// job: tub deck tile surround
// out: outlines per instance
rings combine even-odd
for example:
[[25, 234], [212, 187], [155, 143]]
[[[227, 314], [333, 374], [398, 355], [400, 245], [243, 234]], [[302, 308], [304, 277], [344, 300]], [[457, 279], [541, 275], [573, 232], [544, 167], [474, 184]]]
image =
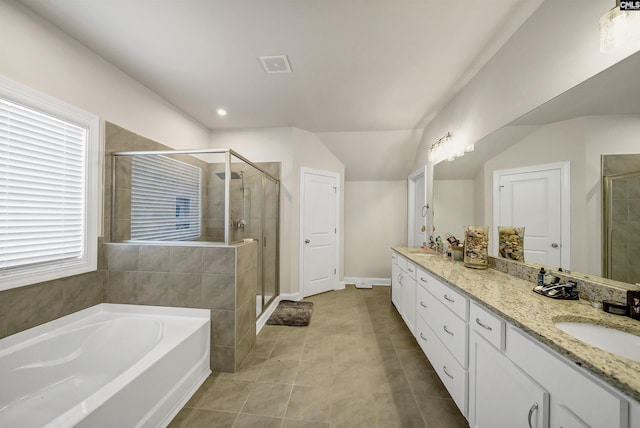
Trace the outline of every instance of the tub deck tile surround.
[[211, 310], [211, 366], [213, 370], [224, 372], [235, 372], [244, 360], [255, 343], [255, 300], [257, 275], [256, 242], [243, 242], [230, 246], [216, 246], [206, 245], [182, 246], [110, 243], [105, 245], [105, 259], [108, 276], [105, 286], [105, 302], [204, 308]]
[[106, 277], [106, 272], [101, 270], [83, 274], [8, 290], [0, 291], [0, 338], [17, 333], [103, 302], [103, 283]]
[[390, 302], [390, 287], [363, 289], [347, 286], [345, 290], [327, 292], [304, 300], [315, 302], [312, 323], [307, 327], [265, 326], [259, 334], [254, 348], [236, 373], [213, 373], [171, 423], [170, 428], [232, 427], [319, 428], [364, 426], [374, 428], [414, 427], [419, 428], [468, 428], [468, 423], [459, 411], [401, 318]]
[[610, 353], [582, 342], [556, 328], [554, 324], [557, 321], [586, 320], [635, 334], [640, 336], [640, 323], [630, 318], [612, 315], [593, 307], [587, 300], [571, 301], [555, 300], [532, 293], [534, 283], [494, 269], [480, 270], [466, 268], [462, 262], [455, 262], [440, 256], [425, 256], [417, 253], [415, 248], [394, 247], [393, 250], [413, 261], [450, 285], [468, 296], [530, 335], [572, 361], [578, 363], [597, 377], [636, 400], [640, 400], [640, 363]]

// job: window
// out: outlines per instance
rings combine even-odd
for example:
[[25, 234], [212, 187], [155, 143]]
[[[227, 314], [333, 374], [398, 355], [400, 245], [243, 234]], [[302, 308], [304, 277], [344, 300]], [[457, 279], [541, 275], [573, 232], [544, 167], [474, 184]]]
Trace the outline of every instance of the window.
[[148, 155], [144, 156], [134, 156], [131, 161], [131, 240], [187, 240], [199, 238], [201, 234], [201, 169], [193, 165], [161, 155]]
[[95, 270], [97, 266], [97, 255], [99, 175], [98, 154], [99, 121], [97, 117], [4, 79], [0, 79], [0, 290], [31, 284]]

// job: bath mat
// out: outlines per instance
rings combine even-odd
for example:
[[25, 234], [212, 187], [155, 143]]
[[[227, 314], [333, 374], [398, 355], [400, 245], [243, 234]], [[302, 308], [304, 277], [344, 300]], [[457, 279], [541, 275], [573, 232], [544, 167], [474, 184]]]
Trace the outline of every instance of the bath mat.
[[313, 309], [313, 302], [282, 300], [278, 305], [273, 313], [267, 321], [267, 325], [299, 326], [307, 326], [309, 325]]

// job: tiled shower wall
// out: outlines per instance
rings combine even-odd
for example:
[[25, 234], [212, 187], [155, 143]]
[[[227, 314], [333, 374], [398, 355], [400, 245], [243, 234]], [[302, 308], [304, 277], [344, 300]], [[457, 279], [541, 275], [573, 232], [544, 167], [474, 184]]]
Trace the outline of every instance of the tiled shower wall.
[[[628, 283], [640, 283], [640, 264], [636, 262], [640, 249], [640, 154], [626, 154], [624, 155], [603, 155], [602, 162], [602, 176], [615, 176], [621, 174], [635, 174], [621, 178], [616, 178], [611, 181], [611, 225], [611, 252], [608, 256], [608, 263], [611, 267], [611, 278]], [[602, 201], [605, 207], [609, 206], [608, 201]]]
[[105, 302], [118, 303], [203, 308], [211, 310], [211, 366], [214, 371], [234, 372], [250, 351], [255, 342], [255, 285], [257, 272], [256, 257], [256, 241], [227, 247], [201, 246], [175, 246], [112, 244], [105, 244], [105, 258], [108, 271], [108, 276], [105, 286]]

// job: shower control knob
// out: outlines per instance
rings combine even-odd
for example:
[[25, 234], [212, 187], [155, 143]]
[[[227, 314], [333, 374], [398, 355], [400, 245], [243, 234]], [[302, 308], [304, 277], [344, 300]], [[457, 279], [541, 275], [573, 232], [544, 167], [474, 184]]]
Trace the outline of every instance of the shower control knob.
[[305, 239], [305, 243], [307, 244], [311, 242], [310, 239]]
[[556, 247], [557, 249], [559, 245], [557, 243], [553, 243], [552, 242], [551, 247], [555, 249]]

